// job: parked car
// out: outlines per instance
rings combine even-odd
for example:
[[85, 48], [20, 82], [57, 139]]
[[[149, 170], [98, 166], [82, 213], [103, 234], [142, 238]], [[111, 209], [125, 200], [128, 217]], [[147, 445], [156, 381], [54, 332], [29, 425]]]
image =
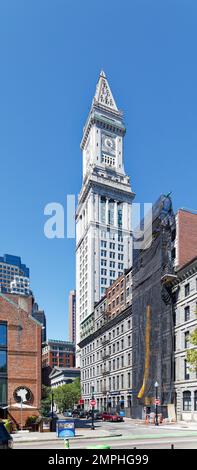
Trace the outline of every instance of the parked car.
[[65, 417], [72, 417], [72, 410], [65, 410], [63, 414]]
[[9, 433], [6, 429], [3, 423], [1, 421], [0, 424], [0, 449], [12, 449], [13, 445], [13, 439]]
[[123, 417], [121, 416], [117, 413], [113, 413], [103, 412], [102, 415], [102, 420], [105, 421], [115, 422], [119, 422], [123, 421]]
[[[94, 419], [97, 420], [102, 419], [102, 411], [101, 413], [98, 409], [94, 409]], [[92, 410], [90, 410], [92, 409], [88, 410], [86, 415], [87, 419], [91, 418], [92, 416]]]
[[85, 418], [86, 416], [86, 412], [84, 410], [80, 409], [74, 409], [72, 412], [72, 417], [81, 418]]

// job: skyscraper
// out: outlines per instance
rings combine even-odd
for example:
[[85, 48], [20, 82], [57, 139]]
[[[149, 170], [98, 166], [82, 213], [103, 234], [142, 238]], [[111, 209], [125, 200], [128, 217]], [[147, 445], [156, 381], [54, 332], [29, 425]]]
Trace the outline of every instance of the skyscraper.
[[75, 343], [76, 339], [76, 290], [71, 290], [69, 293], [69, 340]]
[[[95, 304], [105, 293], [105, 289], [113, 283], [114, 279], [121, 275], [125, 269], [130, 267], [132, 263], [131, 204], [135, 194], [131, 191], [130, 180], [124, 171], [123, 154], [123, 139], [126, 131], [123, 121], [123, 114], [117, 107], [104, 72], [101, 71], [97, 85], [96, 91], [86, 123], [84, 127], [81, 148], [83, 156], [83, 182], [81, 191], [79, 195], [76, 216], [76, 321], [77, 328], [76, 335], [76, 345], [80, 340], [80, 331], [83, 323], [92, 312]], [[79, 365], [79, 359], [76, 364]]]
[[42, 324], [42, 344], [46, 342], [47, 337], [46, 332], [46, 316], [44, 310], [40, 310], [37, 303], [35, 301], [33, 304], [32, 312], [32, 316]]
[[8, 254], [6, 254], [2, 257], [0, 257], [0, 291], [6, 293], [10, 293], [24, 295], [28, 295], [31, 293], [29, 283], [29, 269], [26, 265], [21, 263], [21, 259], [20, 257]]

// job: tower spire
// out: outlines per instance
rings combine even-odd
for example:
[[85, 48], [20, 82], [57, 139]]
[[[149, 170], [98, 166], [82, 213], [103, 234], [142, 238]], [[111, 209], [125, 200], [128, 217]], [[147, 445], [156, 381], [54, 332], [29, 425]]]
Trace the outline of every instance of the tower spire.
[[118, 109], [115, 101], [113, 96], [107, 79], [104, 71], [102, 70], [101, 70], [96, 88], [96, 90], [93, 102], [111, 110], [118, 111]]

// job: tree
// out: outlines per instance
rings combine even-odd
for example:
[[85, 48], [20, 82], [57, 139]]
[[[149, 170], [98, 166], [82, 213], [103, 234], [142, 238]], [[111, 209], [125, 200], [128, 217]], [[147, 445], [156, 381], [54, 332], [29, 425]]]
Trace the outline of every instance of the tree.
[[76, 379], [74, 382], [57, 387], [54, 391], [54, 400], [60, 412], [62, 412], [67, 409], [72, 408], [74, 407], [75, 403], [77, 403], [81, 396], [80, 379]]
[[195, 349], [189, 349], [186, 356], [187, 360], [191, 367], [191, 370], [195, 372], [197, 372], [197, 327], [190, 335], [189, 341], [191, 345], [195, 347]]
[[40, 411], [41, 415], [46, 417], [50, 411], [51, 409], [51, 388], [44, 385], [42, 385], [42, 395]]

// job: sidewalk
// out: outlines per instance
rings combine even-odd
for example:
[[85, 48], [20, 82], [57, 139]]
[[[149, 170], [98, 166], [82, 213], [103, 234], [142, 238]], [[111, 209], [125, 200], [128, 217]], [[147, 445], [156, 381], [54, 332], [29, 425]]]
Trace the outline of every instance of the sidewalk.
[[[186, 429], [190, 430], [197, 431], [197, 422], [188, 422], [184, 421], [168, 422], [163, 421], [163, 422], [159, 424], [159, 426], [165, 429], [174, 428], [172, 429], [177, 429], [181, 430], [182, 429]], [[137, 425], [135, 426], [142, 425], [140, 426], [145, 425], [148, 427], [146, 428], [151, 427], [155, 428], [155, 427], [153, 423], [148, 423], [147, 425], [144, 420], [128, 418], [124, 418], [124, 420], [127, 424], [129, 423]]]
[[[23, 433], [22, 431], [15, 434], [12, 434], [13, 440], [15, 443], [20, 442], [24, 443], [26, 442], [30, 442], [59, 441], [60, 439], [59, 437], [58, 439], [55, 432], [47, 432], [43, 433], [37, 432], [28, 432], [24, 431]], [[112, 437], [118, 437], [122, 435], [122, 434], [114, 432], [110, 432], [108, 431], [95, 428], [95, 430], [87, 429], [76, 429], [76, 434], [74, 438], [70, 437], [69, 436], [69, 440], [92, 439], [100, 439]]]

